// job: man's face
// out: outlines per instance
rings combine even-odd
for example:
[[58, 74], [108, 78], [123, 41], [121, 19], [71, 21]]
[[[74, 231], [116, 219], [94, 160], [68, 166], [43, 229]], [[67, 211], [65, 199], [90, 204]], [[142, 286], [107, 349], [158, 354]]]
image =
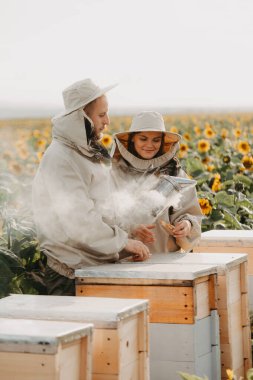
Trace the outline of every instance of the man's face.
[[105, 95], [102, 95], [102, 96], [98, 98], [94, 101], [88, 105], [86, 106], [84, 110], [89, 118], [93, 121], [94, 127], [94, 131], [97, 138], [99, 139], [102, 137], [102, 133], [106, 125], [109, 125], [110, 121], [108, 114], [108, 104], [107, 99]]

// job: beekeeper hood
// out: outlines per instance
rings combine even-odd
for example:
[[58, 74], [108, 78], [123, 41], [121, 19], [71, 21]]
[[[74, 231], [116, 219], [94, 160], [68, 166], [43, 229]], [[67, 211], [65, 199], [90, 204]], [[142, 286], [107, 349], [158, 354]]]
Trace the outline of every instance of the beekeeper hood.
[[87, 119], [92, 130], [94, 126], [93, 122], [83, 109], [90, 103], [104, 94], [116, 86], [116, 84], [101, 88], [94, 83], [91, 79], [85, 79], [74, 83], [62, 91], [63, 98], [65, 107], [64, 111], [52, 118], [53, 126], [53, 137], [65, 142], [67, 145], [71, 144], [72, 147], [77, 146], [89, 151], [87, 131], [84, 126], [84, 118]]
[[[182, 137], [178, 134], [166, 131], [164, 121], [162, 116], [160, 113], [152, 111], [146, 111], [138, 114], [134, 117], [129, 131], [116, 133], [114, 136], [115, 142], [112, 152], [113, 158], [117, 161], [121, 156], [133, 166], [137, 169], [146, 169], [152, 165], [153, 169], [154, 168], [161, 166], [170, 159], [174, 156], [179, 148], [179, 142]], [[164, 135], [163, 150], [159, 156], [149, 160], [139, 158], [132, 154], [129, 150], [129, 144], [130, 138], [133, 133], [139, 133], [142, 132], [160, 132]]]

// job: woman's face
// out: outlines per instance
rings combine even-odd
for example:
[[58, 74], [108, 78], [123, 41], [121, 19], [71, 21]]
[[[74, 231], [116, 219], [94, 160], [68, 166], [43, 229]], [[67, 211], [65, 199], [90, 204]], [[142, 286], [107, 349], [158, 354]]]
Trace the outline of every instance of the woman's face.
[[134, 135], [132, 140], [134, 144], [134, 147], [139, 156], [143, 158], [144, 159], [152, 159], [158, 152], [161, 146], [162, 140], [162, 133], [160, 132], [139, 132]]

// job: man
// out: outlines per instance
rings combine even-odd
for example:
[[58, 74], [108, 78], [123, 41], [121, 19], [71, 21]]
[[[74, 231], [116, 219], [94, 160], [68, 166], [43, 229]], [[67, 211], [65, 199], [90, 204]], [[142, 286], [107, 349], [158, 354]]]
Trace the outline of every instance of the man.
[[125, 255], [129, 254], [133, 255], [134, 260], [143, 261], [149, 257], [149, 250], [141, 241], [129, 239], [127, 233], [112, 223], [114, 211], [112, 208], [112, 217], [109, 221], [102, 214], [103, 202], [110, 197], [109, 176], [109, 166], [110, 158], [107, 151], [99, 144], [99, 140], [105, 127], [109, 123], [107, 99], [105, 93], [115, 86], [110, 86], [102, 89], [96, 86], [89, 78], [75, 83], [63, 91], [65, 110], [62, 114], [53, 118], [53, 140], [43, 157], [33, 183], [33, 205], [34, 217], [41, 249], [47, 255], [47, 264], [45, 278], [48, 294], [69, 295], [75, 295], [74, 276], [74, 270], [83, 267], [117, 261], [121, 254]]

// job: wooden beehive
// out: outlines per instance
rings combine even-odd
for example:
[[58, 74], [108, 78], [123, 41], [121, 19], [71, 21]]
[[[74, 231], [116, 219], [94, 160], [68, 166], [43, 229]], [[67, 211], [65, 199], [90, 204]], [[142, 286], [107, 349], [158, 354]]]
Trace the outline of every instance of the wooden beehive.
[[20, 319], [8, 319], [0, 318], [0, 379], [7, 380], [91, 380], [91, 343], [92, 325], [66, 322], [26, 320]]
[[103, 298], [95, 297], [86, 298], [82, 297], [54, 296], [13, 295], [0, 300], [0, 317], [10, 318], [25, 318], [55, 320], [61, 321], [90, 322], [94, 323], [93, 343], [92, 380], [149, 380], [149, 354], [148, 331], [148, 300]]
[[128, 298], [132, 297], [149, 299], [150, 303], [151, 378], [156, 380], [179, 379], [178, 371], [196, 373], [201, 376], [208, 375], [210, 380], [216, 380], [220, 378], [220, 369], [218, 321], [215, 302], [216, 280], [216, 266], [210, 265], [179, 265], [175, 264], [169, 265], [146, 263], [136, 263], [112, 264], [94, 267], [76, 271], [76, 291], [78, 296], [120, 297]]
[[250, 310], [253, 310], [253, 230], [213, 230], [202, 233], [200, 241], [193, 251], [195, 252], [216, 253], [248, 253], [248, 263], [249, 297], [249, 304]]
[[220, 319], [220, 337], [221, 359], [221, 371], [222, 379], [227, 379], [226, 372], [227, 367], [233, 369], [238, 378], [246, 376], [246, 372], [252, 366], [251, 353], [250, 325], [249, 321], [247, 283], [247, 254], [236, 254], [222, 253], [218, 255], [214, 253], [196, 253], [181, 254], [176, 253], [172, 254], [154, 254], [148, 262], [169, 265], [175, 264], [190, 265], [194, 264], [217, 265], [218, 276], [217, 277], [217, 308]]

